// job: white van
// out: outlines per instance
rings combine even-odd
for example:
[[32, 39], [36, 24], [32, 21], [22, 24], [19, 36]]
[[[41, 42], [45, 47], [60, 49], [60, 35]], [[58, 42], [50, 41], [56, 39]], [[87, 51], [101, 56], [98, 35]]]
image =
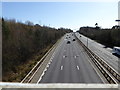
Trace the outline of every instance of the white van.
[[115, 54], [120, 55], [120, 47], [114, 47], [112, 53], [113, 54]]

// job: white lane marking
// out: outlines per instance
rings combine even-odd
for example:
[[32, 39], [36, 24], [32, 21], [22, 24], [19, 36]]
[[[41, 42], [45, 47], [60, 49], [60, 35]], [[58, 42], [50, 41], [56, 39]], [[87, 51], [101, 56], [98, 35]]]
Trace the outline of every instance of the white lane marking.
[[48, 64], [49, 66], [51, 64], [51, 60]]
[[79, 66], [77, 66], [78, 71], [79, 70]]
[[[54, 50], [54, 52], [51, 57], [50, 60], [46, 66], [44, 70], [39, 78], [39, 81], [38, 79], [37, 84], [39, 84], [39, 83], [43, 77], [45, 73], [47, 70], [47, 69], [52, 61], [56, 52]], [[55, 50], [57, 50], [56, 48]]]
[[93, 65], [91, 61], [88, 60], [91, 65], [93, 68], [93, 69], [97, 74], [103, 82], [104, 84], [105, 82], [101, 76], [99, 74], [97, 70], [94, 65]]
[[46, 73], [44, 72], [43, 72], [40, 77], [38, 81], [37, 82], [38, 85], [44, 75]]
[[[53, 59], [56, 53], [56, 51], [57, 53], [59, 49], [60, 49], [63, 42], [62, 43], [61, 41], [59, 46], [57, 46], [52, 55], [49, 62], [53, 62], [52, 61]], [[46, 71], [47, 71], [47, 67], [50, 67], [48, 65], [49, 63], [46, 65], [46, 67], [39, 78], [39, 80], [37, 82], [38, 85], [39, 83], [43, 77]], [[63, 70], [63, 67], [62, 68]]]
[[44, 72], [48, 71], [47, 70], [47, 68], [45, 68]]
[[51, 59], [53, 59], [55, 55], [56, 52], [54, 52]]
[[52, 58], [50, 61], [51, 64], [52, 60]]
[[73, 57], [76, 58], [76, 56]]
[[64, 55], [63, 58], [68, 57]]
[[51, 58], [52, 61], [53, 57], [53, 55]]
[[63, 70], [63, 66], [61, 66], [61, 70]]
[[47, 66], [48, 69], [49, 65], [49, 63]]

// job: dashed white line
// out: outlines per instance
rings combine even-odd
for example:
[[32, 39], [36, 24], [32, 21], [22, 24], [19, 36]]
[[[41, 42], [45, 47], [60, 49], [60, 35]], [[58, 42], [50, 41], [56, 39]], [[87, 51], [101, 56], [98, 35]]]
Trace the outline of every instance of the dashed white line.
[[76, 58], [76, 56], [73, 57]]
[[63, 58], [68, 57], [64, 55]]
[[61, 66], [61, 70], [63, 70], [63, 66]]
[[79, 66], [77, 66], [78, 71], [79, 70]]
[[[57, 53], [61, 46], [61, 43], [63, 43], [62, 41], [59, 46], [58, 45], [51, 57], [49, 62], [46, 66], [46, 67], [39, 78], [38, 82], [37, 80], [37, 85], [39, 83], [47, 70], [47, 69], [50, 65], [50, 64], [52, 61], [56, 53], [56, 51]], [[63, 70], [63, 66], [61, 66], [61, 70]]]

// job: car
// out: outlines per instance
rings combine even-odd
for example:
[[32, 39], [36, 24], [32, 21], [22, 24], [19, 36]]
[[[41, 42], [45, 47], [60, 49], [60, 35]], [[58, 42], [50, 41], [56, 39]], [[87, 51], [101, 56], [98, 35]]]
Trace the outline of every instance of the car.
[[120, 57], [120, 47], [114, 47], [112, 53], [114, 55], [119, 55]]
[[72, 40], [75, 41], [75, 39]]
[[67, 44], [70, 44], [70, 41], [67, 41]]

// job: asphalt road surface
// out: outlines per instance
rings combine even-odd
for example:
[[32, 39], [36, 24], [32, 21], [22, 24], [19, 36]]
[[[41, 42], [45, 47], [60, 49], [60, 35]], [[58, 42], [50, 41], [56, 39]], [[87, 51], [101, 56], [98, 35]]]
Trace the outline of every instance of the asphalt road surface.
[[[74, 37], [75, 38], [73, 34], [69, 33], [71, 34], [67, 34], [63, 39], [62, 43], [59, 44], [56, 51], [55, 52], [54, 57], [53, 55], [49, 63], [46, 68], [47, 70], [45, 71], [43, 76], [42, 76], [40, 81], [38, 82], [41, 83], [103, 83], [103, 80], [100, 78], [102, 78], [97, 72], [94, 68], [92, 64], [91, 66], [90, 59], [84, 50], [80, 45], [77, 40], [73, 41]], [[71, 42], [67, 44], [68, 41], [70, 41]]]
[[[101, 58], [105, 60], [108, 64], [118, 72], [119, 68], [120, 68], [119, 64], [120, 60], [120, 58], [119, 58], [114, 55], [112, 55], [112, 49], [108, 48], [105, 48], [105, 46], [96, 42], [95, 41], [88, 38], [88, 48], [91, 50]], [[76, 33], [76, 35], [82, 42], [83, 43], [87, 46], [87, 37], [84, 36], [79, 34], [80, 33]]]

